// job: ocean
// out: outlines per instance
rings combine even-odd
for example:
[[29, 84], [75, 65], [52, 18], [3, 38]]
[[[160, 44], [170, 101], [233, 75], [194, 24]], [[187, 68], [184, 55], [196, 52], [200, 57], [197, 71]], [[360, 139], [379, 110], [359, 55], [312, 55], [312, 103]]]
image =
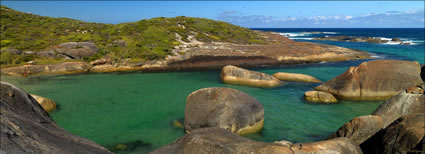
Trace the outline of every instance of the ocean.
[[[343, 124], [355, 117], [369, 114], [375, 110], [383, 101], [376, 101], [369, 102], [361, 101], [341, 101], [336, 104], [311, 104], [303, 100], [303, 93], [319, 85], [315, 83], [288, 83], [280, 87], [268, 89], [222, 84], [219, 79], [219, 70], [214, 71], [189, 72], [146, 73], [102, 73], [94, 74], [33, 76], [25, 78], [19, 77], [2, 76], [1, 80], [15, 84], [28, 92], [50, 98], [56, 101], [59, 107], [56, 111], [50, 113], [50, 115], [58, 125], [70, 132], [89, 139], [108, 148], [112, 148], [115, 144], [127, 144], [129, 149], [117, 153], [146, 153], [170, 143], [184, 135], [184, 130], [173, 125], [174, 121], [183, 121], [186, 97], [192, 92], [199, 89], [209, 87], [226, 87], [238, 89], [254, 97], [263, 104], [265, 112], [264, 129], [259, 133], [245, 136], [258, 141], [274, 142], [272, 141], [287, 140], [293, 142], [305, 142], [316, 141], [324, 139], [334, 132]], [[339, 46], [366, 51], [374, 54], [374, 59], [393, 59], [417, 61], [424, 65], [424, 29], [328, 29], [254, 29], [265, 31], [272, 31], [288, 37], [296, 41], [305, 41]], [[367, 60], [358, 60], [342, 62], [324, 62], [320, 63], [269, 68], [251, 68], [251, 69], [271, 74], [278, 72], [302, 73], [314, 76], [323, 81], [327, 81], [344, 72], [351, 66], [355, 66]], [[410, 45], [399, 45], [392, 42], [383, 44], [347, 42], [317, 41], [311, 38], [324, 36], [338, 35], [380, 37], [384, 39], [399, 38], [412, 44]], [[323, 32], [318, 34], [310, 32]]]

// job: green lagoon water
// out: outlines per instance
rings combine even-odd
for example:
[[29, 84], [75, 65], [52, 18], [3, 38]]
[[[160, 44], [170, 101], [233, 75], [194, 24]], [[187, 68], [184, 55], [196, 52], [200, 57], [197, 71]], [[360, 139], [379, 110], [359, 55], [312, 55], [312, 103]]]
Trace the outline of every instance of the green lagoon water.
[[[1, 81], [7, 81], [17, 85], [28, 92], [47, 97], [56, 101], [60, 108], [56, 111], [50, 113], [51, 117], [62, 127], [70, 132], [94, 141], [108, 148], [115, 144], [133, 142], [138, 140], [144, 142], [132, 152], [148, 152], [171, 142], [185, 134], [183, 129], [174, 127], [173, 120], [183, 120], [186, 97], [192, 92], [199, 89], [209, 87], [226, 87], [238, 89], [256, 98], [265, 106], [265, 122], [263, 131], [257, 134], [246, 136], [255, 140], [266, 141], [288, 140], [294, 142], [316, 141], [325, 138], [346, 122], [357, 116], [366, 115], [375, 110], [380, 102], [355, 102], [343, 101], [337, 104], [327, 105], [321, 105], [309, 104], [303, 100], [304, 92], [313, 88], [319, 84], [301, 83], [288, 83], [278, 88], [268, 89], [229, 85], [220, 82], [218, 70], [208, 72], [183, 72], [161, 73], [125, 73], [89, 74], [58, 76], [37, 76], [25, 78], [20, 78], [3, 76]], [[345, 71], [346, 67], [312, 65], [314, 66], [297, 66], [284, 68], [266, 69], [257, 70], [271, 74], [280, 71], [302, 73], [313, 75], [324, 81], [328, 80]]]
[[[192, 72], [146, 73], [137, 72], [133, 73], [84, 74], [74, 75], [36, 76], [25, 78], [19, 77], [1, 76], [1, 80], [17, 85], [28, 92], [50, 98], [56, 101], [60, 108], [49, 114], [58, 125], [72, 133], [89, 139], [109, 148], [117, 144], [132, 143], [127, 151], [123, 151], [118, 153], [146, 153], [169, 143], [184, 135], [183, 129], [173, 126], [173, 121], [178, 120], [183, 121], [186, 97], [192, 92], [199, 89], [209, 87], [226, 87], [238, 89], [256, 98], [264, 105], [265, 117], [264, 129], [259, 133], [246, 136], [254, 140], [271, 142], [281, 140], [288, 140], [294, 142], [305, 142], [321, 140], [337, 130], [340, 126], [355, 117], [370, 114], [383, 102], [359, 102], [341, 101], [336, 104], [310, 104], [302, 99], [304, 92], [312, 89], [318, 85], [310, 83], [288, 83], [280, 87], [268, 89], [222, 84], [219, 79], [219, 71], [218, 71]], [[305, 29], [271, 29], [277, 32], [293, 32], [314, 31], [335, 32], [341, 35], [353, 35], [399, 37], [416, 40], [418, 44], [410, 46], [363, 43], [304, 40], [314, 42], [323, 43], [367, 51], [377, 55], [378, 59], [388, 59], [411, 60], [424, 64], [423, 29], [317, 29], [311, 30]], [[254, 70], [272, 74], [276, 72], [285, 72], [302, 73], [314, 76], [323, 81], [331, 79], [347, 70], [351, 66], [356, 66], [364, 61], [349, 61], [345, 62], [312, 64], [281, 67], [254, 69]]]

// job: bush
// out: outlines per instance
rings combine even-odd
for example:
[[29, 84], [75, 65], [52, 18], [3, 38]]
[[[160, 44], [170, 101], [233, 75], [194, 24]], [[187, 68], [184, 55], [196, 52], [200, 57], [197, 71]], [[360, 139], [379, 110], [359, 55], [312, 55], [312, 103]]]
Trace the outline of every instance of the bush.
[[[263, 38], [258, 36], [254, 31], [227, 23], [213, 20], [199, 18], [183, 17], [167, 18], [161, 17], [129, 23], [124, 23], [115, 25], [109, 24], [91, 23], [65, 18], [53, 18], [24, 13], [1, 6], [0, 23], [0, 34], [1, 40], [0, 44], [2, 48], [10, 47], [25, 51], [25, 50], [38, 51], [48, 47], [71, 41], [76, 42], [86, 41], [95, 43], [100, 51], [91, 57], [84, 59], [89, 61], [106, 56], [111, 57], [117, 60], [128, 58], [139, 58], [152, 60], [161, 59], [172, 53], [173, 47], [180, 44], [175, 38], [175, 33], [179, 34], [184, 42], [189, 42], [189, 36], [193, 36], [198, 40], [206, 42], [217, 41], [236, 43], [243, 44], [264, 43]], [[2, 59], [1, 64], [21, 63], [34, 58], [29, 56], [19, 56], [2, 53]], [[116, 40], [123, 40], [127, 42], [127, 47], [119, 47], [111, 43]]]

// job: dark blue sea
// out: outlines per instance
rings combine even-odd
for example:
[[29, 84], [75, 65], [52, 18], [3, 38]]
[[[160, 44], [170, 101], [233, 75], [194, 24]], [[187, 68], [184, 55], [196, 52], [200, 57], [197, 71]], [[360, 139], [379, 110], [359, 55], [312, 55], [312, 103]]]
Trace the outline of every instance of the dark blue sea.
[[[280, 34], [288, 37], [296, 41], [303, 41], [327, 44], [340, 46], [355, 49], [361, 50], [376, 54], [376, 58], [388, 59], [411, 60], [417, 61], [422, 64], [424, 64], [424, 28], [268, 28], [266, 29], [254, 28], [254, 30], [269, 31], [276, 32]], [[323, 37], [326, 36], [350, 36], [373, 37], [377, 37], [384, 39], [390, 40], [393, 38], [400, 38], [404, 42], [408, 42], [412, 45], [400, 45], [395, 42], [391, 42], [380, 44], [369, 43], [349, 42], [323, 41], [316, 40], [312, 40], [313, 38], [318, 37]], [[319, 34], [315, 34], [310, 32], [322, 32]]]

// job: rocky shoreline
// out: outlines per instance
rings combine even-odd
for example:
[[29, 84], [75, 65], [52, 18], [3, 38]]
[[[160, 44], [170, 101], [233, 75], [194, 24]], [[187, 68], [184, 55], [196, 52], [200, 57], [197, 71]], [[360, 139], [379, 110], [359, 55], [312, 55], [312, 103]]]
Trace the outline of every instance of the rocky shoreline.
[[365, 37], [347, 36], [327, 36], [323, 37], [315, 38], [313, 40], [332, 41], [351, 42], [357, 42], [376, 43], [390, 43], [402, 45], [411, 45], [411, 42], [403, 41], [400, 39], [399, 38], [385, 39], [377, 37]]
[[[253, 44], [249, 45], [217, 42], [201, 42], [192, 38], [189, 43], [181, 41], [182, 44], [174, 47], [173, 54], [162, 60], [131, 62], [127, 60], [114, 61], [108, 58], [103, 58], [90, 62], [86, 62], [75, 60], [58, 64], [44, 65], [38, 65], [34, 62], [23, 66], [6, 68], [1, 68], [1, 73], [5, 75], [12, 75], [25, 76], [39, 74], [66, 74], [90, 72], [121, 72], [136, 71], [149, 72], [172, 71], [191, 70], [220, 69], [226, 65], [233, 65], [241, 67], [256, 67], [275, 66], [314, 63], [325, 61], [343, 61], [361, 59], [370, 59], [371, 55], [366, 52], [328, 45], [305, 42], [296, 42], [280, 35], [268, 32], [256, 32], [267, 40], [267, 44]], [[81, 42], [71, 42], [58, 45], [55, 49], [65, 54], [69, 57], [83, 57], [95, 53], [97, 50], [94, 44]], [[76, 48], [78, 44], [83, 47]], [[44, 52], [38, 52], [42, 56]]]

